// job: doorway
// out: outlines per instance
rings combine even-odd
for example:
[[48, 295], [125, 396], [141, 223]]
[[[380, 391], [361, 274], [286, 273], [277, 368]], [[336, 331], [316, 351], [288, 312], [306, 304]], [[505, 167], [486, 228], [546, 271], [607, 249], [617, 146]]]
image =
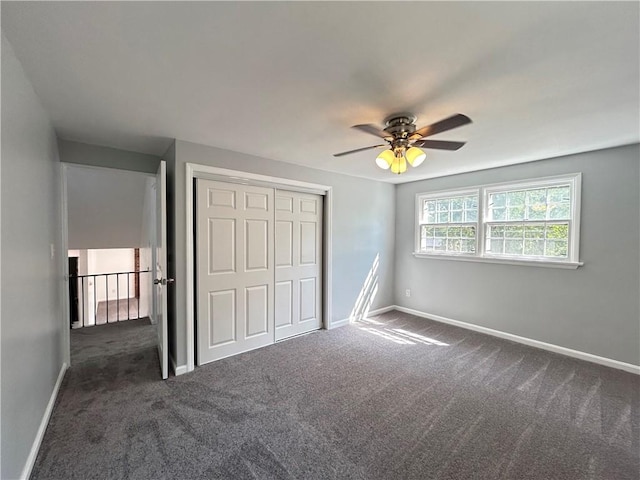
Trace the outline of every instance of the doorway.
[[[149, 325], [153, 333], [151, 340], [157, 352], [159, 367], [162, 378], [168, 377], [167, 319], [165, 295], [157, 290], [166, 288], [167, 282], [163, 277], [166, 267], [166, 166], [162, 161], [156, 175], [115, 169], [67, 164], [63, 163], [62, 187], [63, 201], [63, 246], [65, 250], [92, 251], [117, 249], [132, 252], [130, 266], [122, 270], [103, 272], [98, 275], [79, 275], [82, 261], [77, 262], [78, 272], [73, 270], [74, 264], [66, 265], [65, 277], [68, 281], [68, 293], [62, 301], [66, 312], [65, 349], [68, 364], [72, 365], [70, 321], [78, 322], [89, 317], [88, 313], [93, 312], [93, 335], [125, 319], [139, 325]], [[73, 296], [74, 286], [76, 295], [94, 293], [93, 304], [89, 312], [76, 306]], [[148, 305], [148, 315], [140, 321], [131, 319], [131, 304], [142, 301]], [[132, 330], [132, 323], [122, 341], [123, 346], [137, 334]], [[143, 276], [136, 268], [136, 263], [146, 269]], [[105, 319], [103, 327], [97, 319], [102, 314]], [[134, 317], [140, 317], [135, 307]], [[105, 288], [96, 288], [105, 282]]]

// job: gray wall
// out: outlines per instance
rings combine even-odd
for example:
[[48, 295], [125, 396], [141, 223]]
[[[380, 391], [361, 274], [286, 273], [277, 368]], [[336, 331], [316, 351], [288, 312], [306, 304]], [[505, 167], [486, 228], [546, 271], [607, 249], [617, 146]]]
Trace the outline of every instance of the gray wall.
[[157, 156], [146, 154], [122, 150], [114, 148], [87, 144], [67, 140], [59, 139], [58, 145], [60, 160], [63, 162], [92, 166], [134, 171], [155, 174], [157, 170], [160, 160]]
[[[402, 306], [633, 364], [640, 365], [640, 314], [638, 301], [640, 286], [640, 237], [639, 148], [638, 144], [629, 146], [399, 185], [396, 194], [396, 253], [395, 302]], [[582, 172], [582, 191], [580, 259], [585, 265], [575, 270], [413, 258], [415, 195], [422, 192], [562, 174]], [[403, 292], [409, 287], [413, 295], [407, 299]]]
[[175, 332], [172, 354], [179, 365], [186, 364], [186, 344], [185, 331], [186, 297], [185, 284], [186, 272], [185, 163], [195, 163], [328, 185], [333, 187], [333, 233], [332, 241], [333, 261], [332, 321], [338, 321], [349, 317], [375, 258], [379, 254], [379, 267], [377, 272], [379, 285], [378, 293], [372, 304], [372, 309], [393, 304], [394, 192], [394, 185], [336, 174], [178, 140], [175, 144], [175, 157], [170, 153], [166, 158], [168, 165], [169, 202], [174, 199], [173, 218], [168, 221], [174, 234], [169, 238], [170, 250], [169, 272], [176, 280], [172, 302]]
[[[66, 257], [61, 250], [59, 169], [55, 134], [43, 109], [8, 41], [2, 35], [2, 80], [1, 217], [1, 338], [1, 479], [18, 478], [23, 469], [62, 365], [62, 317], [61, 308], [62, 280], [62, 262]], [[50, 244], [54, 246], [55, 259], [50, 256]]]
[[89, 167], [66, 163], [68, 227], [68, 249], [135, 248], [148, 245], [141, 245], [144, 226], [143, 216], [145, 192], [148, 179], [154, 178], [149, 174], [120, 170]]

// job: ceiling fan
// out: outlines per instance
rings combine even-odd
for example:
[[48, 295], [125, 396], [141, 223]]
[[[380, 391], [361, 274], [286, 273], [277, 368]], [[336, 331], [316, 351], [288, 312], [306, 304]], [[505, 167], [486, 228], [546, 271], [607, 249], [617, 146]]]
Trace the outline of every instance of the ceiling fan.
[[417, 129], [415, 124], [416, 116], [409, 113], [398, 113], [389, 116], [384, 120], [385, 128], [381, 130], [378, 126], [371, 124], [356, 125], [352, 127], [384, 139], [387, 143], [352, 150], [334, 154], [334, 156], [338, 157], [371, 149], [383, 147], [390, 147], [376, 158], [376, 164], [383, 169], [390, 169], [392, 173], [401, 174], [407, 170], [407, 162], [413, 167], [419, 166], [427, 156], [420, 148], [447, 150], [459, 150], [466, 142], [434, 140], [426, 140], [427, 137], [471, 123], [471, 119], [464, 114], [456, 114], [430, 125]]

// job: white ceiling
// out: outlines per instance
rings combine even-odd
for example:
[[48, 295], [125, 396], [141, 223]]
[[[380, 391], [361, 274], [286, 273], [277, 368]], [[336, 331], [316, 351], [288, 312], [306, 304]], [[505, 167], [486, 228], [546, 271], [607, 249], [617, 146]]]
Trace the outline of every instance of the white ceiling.
[[[437, 2], [317, 2], [2, 2], [2, 27], [62, 138], [162, 155], [173, 138], [215, 146], [272, 159], [396, 183], [639, 142], [639, 2]], [[349, 128], [356, 123], [379, 123], [390, 113], [409, 110], [418, 116], [418, 128], [458, 112], [471, 116], [474, 123], [432, 138], [468, 141], [459, 152], [428, 151], [428, 161], [400, 177], [374, 167], [375, 150], [335, 159], [331, 154], [378, 143], [375, 137]]]

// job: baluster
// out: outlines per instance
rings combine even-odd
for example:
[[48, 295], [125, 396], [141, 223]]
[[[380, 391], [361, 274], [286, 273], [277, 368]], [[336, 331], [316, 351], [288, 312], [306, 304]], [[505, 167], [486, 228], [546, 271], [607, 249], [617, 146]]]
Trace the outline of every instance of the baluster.
[[108, 308], [108, 302], [109, 304], [108, 295], [108, 274], [105, 274], [105, 278], [106, 296], [106, 322], [104, 323], [108, 324], [109, 323]]
[[116, 288], [117, 298], [116, 302], [117, 308], [117, 317], [116, 321], [119, 322], [119, 312], [120, 314], [119, 307], [119, 298], [120, 294], [119, 287], [119, 273], [116, 273], [117, 286]]
[[84, 305], [85, 307], [84, 286], [84, 276], [82, 276], [81, 279], [81, 294], [82, 298], [81, 307], [82, 314], [81, 315], [81, 327], [84, 328], [85, 324], [85, 310]]

